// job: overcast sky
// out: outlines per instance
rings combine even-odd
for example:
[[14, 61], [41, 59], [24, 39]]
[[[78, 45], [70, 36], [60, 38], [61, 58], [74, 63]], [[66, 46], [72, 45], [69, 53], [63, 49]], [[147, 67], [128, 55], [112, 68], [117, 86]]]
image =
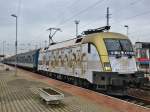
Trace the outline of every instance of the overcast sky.
[[15, 33], [15, 18], [10, 16], [15, 13], [18, 17], [18, 39], [19, 51], [24, 53], [24, 49], [28, 49], [35, 48], [37, 44], [37, 47], [44, 46], [44, 41], [48, 39], [49, 31], [45, 31], [50, 27], [57, 27], [62, 29], [62, 32], [57, 33], [54, 39], [56, 41], [61, 41], [67, 39], [73, 38], [75, 35], [75, 25], [74, 20], [80, 20], [79, 29], [79, 33], [87, 29], [95, 28], [100, 27], [106, 25], [106, 8], [110, 6], [110, 13], [112, 14], [110, 19], [111, 31], [126, 34], [126, 29], [124, 25], [129, 25], [129, 37], [133, 43], [136, 41], [146, 41], [146, 42], [150, 41], [150, 4], [150, 0], [0, 0], [0, 53], [4, 52], [3, 51], [3, 41], [5, 41], [5, 52], [10, 53], [8, 54], [14, 53]]

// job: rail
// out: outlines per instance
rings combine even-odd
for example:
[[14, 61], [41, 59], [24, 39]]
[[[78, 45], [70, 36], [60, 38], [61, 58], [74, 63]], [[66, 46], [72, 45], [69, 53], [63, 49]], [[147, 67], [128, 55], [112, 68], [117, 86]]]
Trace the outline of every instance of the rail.
[[139, 89], [131, 88], [129, 89], [128, 90], [128, 100], [127, 98], [128, 101], [142, 106], [150, 108], [150, 90]]

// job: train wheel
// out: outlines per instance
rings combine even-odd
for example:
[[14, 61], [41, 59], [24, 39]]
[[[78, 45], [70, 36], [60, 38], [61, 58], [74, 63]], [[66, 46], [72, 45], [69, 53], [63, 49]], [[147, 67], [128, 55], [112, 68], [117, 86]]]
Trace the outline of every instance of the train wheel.
[[83, 83], [82, 85], [83, 80], [81, 79], [79, 79], [78, 82], [78, 86], [82, 87]]
[[77, 86], [78, 86], [78, 79], [76, 78], [74, 78], [74, 80], [73, 84]]

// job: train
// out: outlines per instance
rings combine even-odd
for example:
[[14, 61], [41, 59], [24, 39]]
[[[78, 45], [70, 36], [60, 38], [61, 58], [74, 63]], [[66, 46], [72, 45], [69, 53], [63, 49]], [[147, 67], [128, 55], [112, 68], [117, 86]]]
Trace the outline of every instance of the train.
[[[83, 32], [81, 36], [76, 37], [76, 38], [56, 43], [52, 43], [47, 47], [20, 54], [4, 59], [5, 64], [13, 65], [17, 64], [17, 66], [37, 72], [49, 77], [79, 86], [99, 91], [105, 92], [106, 94], [123, 96], [127, 94], [127, 89], [130, 87], [139, 87], [143, 85], [147, 82], [142, 71], [141, 73], [137, 70], [135, 56], [132, 44], [129, 38], [122, 34], [114, 32], [109, 32], [109, 26], [99, 28], [95, 29], [91, 29]], [[16, 64], [15, 59], [18, 59]]]
[[150, 43], [148, 42], [136, 42], [135, 45], [135, 49], [136, 57], [137, 67], [139, 71], [143, 71], [145, 74], [149, 74], [150, 72]]

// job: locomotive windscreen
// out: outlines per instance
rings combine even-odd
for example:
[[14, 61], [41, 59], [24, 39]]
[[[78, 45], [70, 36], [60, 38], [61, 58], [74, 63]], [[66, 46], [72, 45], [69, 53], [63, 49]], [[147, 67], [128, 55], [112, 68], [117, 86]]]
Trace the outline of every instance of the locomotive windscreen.
[[131, 42], [129, 40], [123, 39], [125, 40], [120, 40], [120, 43], [123, 49], [123, 51], [128, 51], [132, 52], [133, 50]]
[[105, 41], [106, 47], [108, 52], [113, 52], [118, 51], [118, 53], [122, 51], [125, 52], [129, 53], [130, 55], [130, 52], [134, 52], [133, 51], [132, 45], [130, 41], [126, 39], [105, 39]]
[[121, 51], [121, 48], [119, 40], [113, 39], [106, 39], [105, 42], [106, 46], [108, 51]]

